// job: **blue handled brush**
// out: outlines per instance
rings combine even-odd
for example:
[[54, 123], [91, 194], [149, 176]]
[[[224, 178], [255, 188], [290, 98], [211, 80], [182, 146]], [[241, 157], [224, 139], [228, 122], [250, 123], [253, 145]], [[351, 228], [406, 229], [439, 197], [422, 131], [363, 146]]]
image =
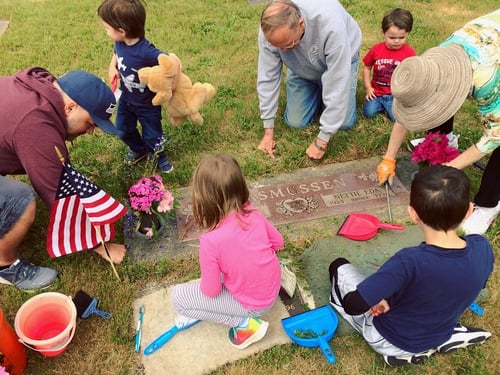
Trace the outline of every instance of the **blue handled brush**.
[[111, 319], [111, 314], [107, 312], [98, 309], [98, 300], [90, 296], [85, 292], [83, 290], [79, 290], [73, 298], [73, 301], [77, 309], [77, 316], [83, 319], [88, 318], [91, 314], [95, 314], [105, 319]]
[[186, 329], [191, 327], [199, 322], [201, 322], [197, 320], [189, 324], [181, 326], [174, 325], [168, 330], [162, 334], [146, 347], [144, 351], [144, 355], [150, 355], [156, 351], [165, 344], [178, 332]]

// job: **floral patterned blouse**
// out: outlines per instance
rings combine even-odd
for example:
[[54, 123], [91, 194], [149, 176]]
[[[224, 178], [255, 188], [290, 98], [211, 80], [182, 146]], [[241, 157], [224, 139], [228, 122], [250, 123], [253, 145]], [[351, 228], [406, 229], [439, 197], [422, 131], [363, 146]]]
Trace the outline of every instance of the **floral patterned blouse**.
[[469, 22], [462, 28], [451, 35], [442, 45], [458, 44], [462, 46], [469, 56], [473, 71], [473, 80], [470, 95], [476, 99], [481, 116], [483, 131], [483, 136], [476, 145], [481, 152], [490, 153], [500, 145], [500, 9], [491, 13], [484, 15]]

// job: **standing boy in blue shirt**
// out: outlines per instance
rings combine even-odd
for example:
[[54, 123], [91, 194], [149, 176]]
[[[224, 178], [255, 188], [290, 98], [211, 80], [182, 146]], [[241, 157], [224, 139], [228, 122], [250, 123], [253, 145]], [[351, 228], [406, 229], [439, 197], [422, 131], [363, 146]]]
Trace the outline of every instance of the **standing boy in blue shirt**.
[[[173, 167], [164, 151], [158, 152], [158, 148], [163, 147], [163, 133], [161, 121], [161, 106], [155, 106], [151, 103], [155, 93], [151, 92], [148, 87], [140, 82], [137, 71], [142, 68], [158, 65], [158, 54], [163, 53], [145, 38], [145, 28], [146, 12], [142, 0], [106, 0], [98, 7], [98, 14], [102, 20], [107, 34], [114, 42], [114, 51], [109, 68], [109, 78], [111, 82], [119, 77], [121, 93], [119, 101], [116, 119], [116, 126], [122, 133], [121, 139], [129, 146], [130, 150], [123, 162], [127, 165], [132, 165], [155, 153], [157, 157], [158, 168], [165, 173], [171, 172]], [[137, 128], [137, 122], [141, 124], [141, 134]], [[178, 74], [174, 79], [172, 86], [175, 87]], [[176, 60], [178, 68], [180, 72], [180, 63]]]

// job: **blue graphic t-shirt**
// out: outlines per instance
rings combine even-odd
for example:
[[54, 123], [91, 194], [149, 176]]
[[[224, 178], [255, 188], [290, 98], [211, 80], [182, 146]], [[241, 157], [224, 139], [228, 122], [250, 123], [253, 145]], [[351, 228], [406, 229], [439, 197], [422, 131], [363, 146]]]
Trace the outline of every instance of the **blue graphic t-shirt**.
[[164, 53], [158, 49], [146, 39], [143, 38], [133, 45], [128, 45], [123, 42], [119, 42], [115, 43], [115, 53], [117, 57], [117, 63], [120, 76], [120, 87], [122, 94], [120, 99], [134, 105], [148, 105], [152, 106], [152, 99], [155, 94], [148, 89], [146, 85], [140, 83], [138, 76], [138, 70], [145, 67], [150, 67], [158, 65], [158, 54]]

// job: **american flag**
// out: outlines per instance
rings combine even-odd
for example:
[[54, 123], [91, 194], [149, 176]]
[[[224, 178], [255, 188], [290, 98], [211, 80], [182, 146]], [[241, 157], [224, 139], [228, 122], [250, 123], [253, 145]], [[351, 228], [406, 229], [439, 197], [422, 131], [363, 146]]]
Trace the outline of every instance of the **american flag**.
[[[68, 163], [64, 165], [55, 200], [51, 210], [47, 239], [47, 248], [49, 255], [53, 258], [92, 248], [100, 244], [101, 240], [108, 241], [114, 238], [114, 222], [123, 216], [127, 211], [124, 206], [78, 172]], [[99, 237], [97, 230], [101, 233]]]

